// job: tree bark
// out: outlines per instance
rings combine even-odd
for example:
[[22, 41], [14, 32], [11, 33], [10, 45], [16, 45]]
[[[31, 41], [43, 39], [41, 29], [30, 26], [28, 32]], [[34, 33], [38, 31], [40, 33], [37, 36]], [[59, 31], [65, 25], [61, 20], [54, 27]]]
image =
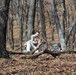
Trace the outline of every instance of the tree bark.
[[61, 28], [58, 16], [57, 11], [55, 0], [51, 0], [52, 8], [55, 21], [57, 29], [59, 39], [61, 46], [62, 50], [64, 51], [66, 49], [66, 45], [65, 42]]
[[21, 18], [20, 22], [21, 20], [20, 24], [21, 22], [20, 27], [20, 50], [22, 53], [22, 46], [23, 34], [23, 28], [24, 22], [23, 9], [23, 0], [21, 2], [21, 7], [22, 9], [21, 14]]
[[74, 51], [75, 43], [75, 33], [73, 29], [73, 33], [72, 42], [72, 48]]
[[10, 24], [11, 36], [11, 47], [14, 51], [14, 41], [13, 30], [13, 16], [12, 14], [12, 19]]
[[51, 38], [53, 42], [54, 40], [54, 28], [51, 21], [51, 16], [52, 18], [51, 14], [49, 14], [48, 10], [47, 12], [49, 21], [51, 29]]
[[73, 29], [76, 24], [76, 20], [74, 20], [70, 28], [69, 27], [68, 33], [65, 39], [65, 41], [66, 45], [67, 45], [70, 35]]
[[59, 0], [61, 1], [62, 11], [62, 25], [61, 25], [63, 33], [64, 39], [65, 37], [65, 27], [66, 15], [66, 11], [65, 0]]
[[[40, 8], [39, 6], [40, 10], [40, 15], [41, 25], [42, 33], [42, 37], [46, 40], [47, 40], [46, 36], [46, 32], [45, 28], [46, 30], [45, 24], [45, 20], [43, 12], [43, 1], [41, 0], [39, 0], [39, 4]], [[45, 48], [48, 49], [48, 45], [49, 44], [45, 43]]]
[[7, 57], [5, 58], [9, 57], [9, 55], [7, 51], [6, 50], [6, 32], [7, 26], [8, 16], [9, 8], [10, 0], [0, 0], [0, 4], [1, 2], [0, 7], [1, 7], [0, 10], [0, 57]]
[[10, 27], [11, 40], [10, 43], [11, 41], [11, 47], [14, 51], [14, 42], [13, 29], [13, 22], [14, 18], [13, 20], [14, 13], [13, 15], [14, 10], [12, 9], [14, 9], [13, 5], [13, 1], [11, 1], [10, 4], [11, 8], [10, 6], [11, 13], [11, 17], [9, 21], [10, 21], [10, 25], [9, 23]]
[[31, 36], [34, 32], [34, 26], [35, 14], [35, 10], [36, 0], [30, 0], [30, 4], [28, 16], [28, 26], [27, 24], [28, 28], [27, 38], [28, 40], [32, 37]]
[[36, 14], [35, 12], [36, 18], [36, 22], [37, 28], [39, 24], [39, 20], [38, 16], [39, 18], [38, 13], [38, 0], [36, 0]]

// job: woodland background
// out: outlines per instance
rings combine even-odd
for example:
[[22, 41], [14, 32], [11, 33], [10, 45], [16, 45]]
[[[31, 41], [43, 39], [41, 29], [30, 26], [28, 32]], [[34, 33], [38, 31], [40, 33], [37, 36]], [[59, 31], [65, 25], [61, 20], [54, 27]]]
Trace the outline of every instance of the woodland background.
[[[35, 74], [40, 75], [76, 75], [76, 39], [75, 41], [76, 37], [76, 0], [0, 0], [0, 58], [0, 71], [1, 75], [37, 75]], [[55, 59], [55, 54], [47, 54], [50, 53], [46, 51], [39, 56], [35, 58], [30, 59], [26, 59], [25, 57], [26, 55], [21, 52], [25, 49], [23, 45], [26, 41], [30, 39], [31, 34], [32, 34], [37, 31], [39, 31], [42, 38], [43, 38], [48, 41], [47, 42], [42, 48], [41, 50], [50, 49], [50, 47], [54, 44], [60, 44], [63, 51], [69, 51], [67, 52], [59, 53]], [[10, 57], [9, 59], [5, 59], [6, 57]], [[48, 43], [48, 47], [47, 49], [47, 45]]]

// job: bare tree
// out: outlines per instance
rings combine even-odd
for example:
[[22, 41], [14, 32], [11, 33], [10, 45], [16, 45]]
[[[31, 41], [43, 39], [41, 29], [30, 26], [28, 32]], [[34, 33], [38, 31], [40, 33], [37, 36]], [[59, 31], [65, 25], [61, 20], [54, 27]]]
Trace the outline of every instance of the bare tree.
[[[46, 32], [45, 28], [46, 30], [45, 24], [45, 20], [43, 12], [43, 1], [41, 0], [39, 0], [40, 11], [40, 15], [41, 25], [42, 33], [42, 37], [46, 40], [47, 40], [46, 36]], [[46, 50], [48, 47], [47, 42], [45, 45]]]
[[71, 34], [73, 30], [73, 27], [75, 31], [76, 20], [75, 19], [71, 25], [71, 27], [69, 27], [67, 36], [66, 36], [65, 40], [66, 46], [68, 42]]
[[11, 47], [14, 51], [14, 42], [13, 29], [13, 22], [14, 18], [13, 20], [14, 13], [13, 15], [14, 9], [13, 11], [14, 6], [13, 5], [13, 1], [11, 1], [10, 4], [10, 11], [11, 9], [10, 13], [11, 11], [11, 16], [9, 20], [10, 22], [9, 27], [10, 25], [10, 32], [11, 38], [10, 36], [11, 42], [10, 40], [11, 46]]
[[61, 25], [63, 33], [64, 39], [65, 37], [65, 28], [66, 16], [66, 11], [65, 0], [59, 0], [61, 1], [62, 11], [62, 25]]
[[39, 5], [38, 0], [36, 0], [36, 14], [35, 12], [36, 18], [36, 24], [38, 28], [39, 22], [39, 18], [38, 11], [38, 7]]
[[48, 10], [47, 12], [49, 21], [51, 29], [51, 38], [53, 42], [54, 40], [54, 28], [52, 24], [53, 24], [51, 17], [52, 17], [52, 14], [49, 14]]
[[23, 9], [23, 0], [22, 0], [21, 5], [22, 9], [21, 16], [21, 20], [20, 24], [21, 22], [20, 27], [20, 49], [22, 52], [22, 46], [23, 34], [23, 28], [24, 22]]
[[36, 0], [30, 0], [30, 4], [28, 16], [28, 30], [27, 39], [29, 40], [32, 34], [33, 32], [34, 34], [34, 24], [35, 14], [35, 10]]
[[55, 0], [51, 0], [52, 8], [55, 21], [57, 29], [59, 39], [61, 46], [62, 50], [65, 50], [66, 49], [66, 45], [65, 42], [61, 28], [58, 16], [57, 11]]
[[6, 34], [7, 24], [8, 16], [9, 8], [10, 0], [0, 0], [0, 57], [9, 57], [9, 55], [7, 51], [6, 50]]

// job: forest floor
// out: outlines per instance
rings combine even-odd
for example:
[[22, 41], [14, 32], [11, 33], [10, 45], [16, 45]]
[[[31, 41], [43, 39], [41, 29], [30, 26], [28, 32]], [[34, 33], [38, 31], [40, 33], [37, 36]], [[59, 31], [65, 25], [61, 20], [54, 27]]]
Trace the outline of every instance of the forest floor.
[[[47, 54], [47, 53], [41, 55], [34, 59], [28, 59], [22, 58], [26, 55], [25, 54], [17, 53], [21, 51], [19, 50], [15, 49], [17, 50], [12, 50], [8, 48], [8, 50], [9, 50], [11, 51], [10, 56], [10, 58], [8, 59], [0, 58], [0, 73], [1, 73], [0, 75], [76, 75], [76, 53], [67, 53], [61, 54], [59, 57], [58, 55], [55, 59], [51, 54]], [[18, 46], [17, 44], [16, 42], [16, 46]]]
[[34, 59], [29, 59], [21, 58], [25, 56], [24, 54], [18, 54], [18, 52], [12, 52], [10, 56], [10, 59], [8, 59], [0, 58], [0, 73], [3, 73], [1, 74], [0, 75], [76, 75], [76, 54], [74, 53], [69, 53], [71, 54], [67, 53], [61, 54], [62, 55], [58, 56], [55, 58], [50, 54], [43, 54], [38, 57]]
[[[18, 32], [19, 30], [16, 26], [14, 29], [14, 34], [15, 38], [14, 36], [15, 41], [14, 39], [15, 46], [15, 50], [11, 50], [8, 46], [7, 50], [11, 51], [10, 56], [10, 58], [8, 59], [0, 58], [0, 73], [1, 73], [0, 75], [76, 75], [76, 53], [67, 53], [61, 54], [59, 57], [58, 55], [55, 59], [51, 54], [44, 53], [46, 54], [43, 54], [34, 59], [28, 59], [22, 58], [26, 55], [24, 54], [17, 53], [20, 51], [17, 49], [19, 45], [19, 38], [18, 40], [19, 36], [19, 32]], [[55, 40], [53, 41], [51, 41], [50, 32], [50, 28], [48, 32], [47, 31], [48, 36], [47, 36], [49, 44], [51, 43], [49, 42], [53, 43], [57, 43], [58, 41], [57, 35], [55, 33], [54, 37], [55, 35]], [[49, 27], [48, 25], [48, 27], [47, 30]]]

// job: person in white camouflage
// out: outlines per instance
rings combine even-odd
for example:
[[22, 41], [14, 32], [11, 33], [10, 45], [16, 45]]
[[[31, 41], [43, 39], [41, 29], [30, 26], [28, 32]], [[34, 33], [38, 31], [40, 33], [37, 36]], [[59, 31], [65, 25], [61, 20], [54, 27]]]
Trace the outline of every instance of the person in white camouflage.
[[[32, 48], [33, 49], [36, 49], [39, 44], [40, 44], [40, 40], [38, 41], [35, 40], [39, 37], [39, 32], [34, 33], [36, 34], [31, 35], [31, 39], [27, 41], [24, 45], [25, 47], [26, 45], [26, 50], [23, 52], [30, 52]], [[35, 51], [38, 52], [38, 50]]]

